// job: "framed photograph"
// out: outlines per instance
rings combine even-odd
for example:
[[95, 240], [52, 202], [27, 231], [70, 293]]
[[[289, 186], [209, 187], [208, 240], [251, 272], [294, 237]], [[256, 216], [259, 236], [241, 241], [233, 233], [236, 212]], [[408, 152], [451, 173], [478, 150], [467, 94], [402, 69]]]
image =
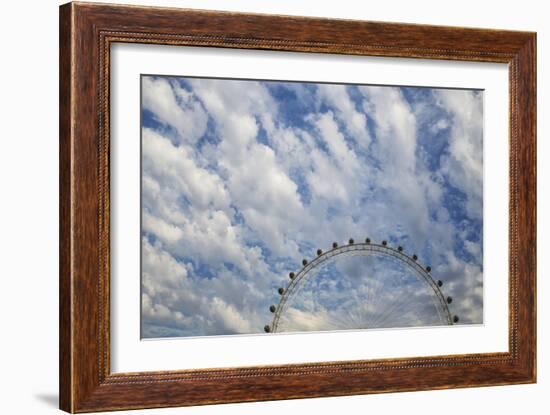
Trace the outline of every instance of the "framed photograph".
[[536, 34], [525, 32], [82, 3], [70, 3], [60, 7], [60, 407], [68, 413], [527, 383], [536, 382]]

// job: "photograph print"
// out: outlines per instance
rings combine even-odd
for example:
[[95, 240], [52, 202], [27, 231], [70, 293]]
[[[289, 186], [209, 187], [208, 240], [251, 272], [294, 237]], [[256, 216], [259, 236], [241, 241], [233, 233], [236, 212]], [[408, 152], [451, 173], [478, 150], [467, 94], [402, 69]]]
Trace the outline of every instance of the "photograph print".
[[448, 88], [190, 77], [186, 76], [141, 75], [141, 335], [143, 339], [223, 335], [275, 335], [279, 333], [451, 326], [483, 323], [483, 90]]

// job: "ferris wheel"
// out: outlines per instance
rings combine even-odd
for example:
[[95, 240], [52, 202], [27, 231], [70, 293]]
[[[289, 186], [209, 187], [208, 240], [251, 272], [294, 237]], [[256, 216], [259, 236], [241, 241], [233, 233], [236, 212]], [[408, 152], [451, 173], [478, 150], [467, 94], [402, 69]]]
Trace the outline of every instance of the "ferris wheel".
[[290, 272], [288, 285], [278, 288], [279, 304], [268, 307], [274, 318], [264, 329], [266, 333], [275, 333], [295, 331], [314, 331], [400, 327], [452, 325], [459, 322], [459, 317], [451, 314], [449, 307], [453, 300], [450, 296], [445, 297], [442, 291], [443, 281], [432, 278], [431, 267], [420, 265], [417, 254], [407, 255], [402, 246], [392, 247], [385, 240], [378, 244], [366, 238], [364, 242], [357, 243], [352, 238], [344, 246], [334, 242], [331, 249], [325, 252], [319, 248], [315, 258], [310, 261], [303, 259], [301, 269], [296, 272]]

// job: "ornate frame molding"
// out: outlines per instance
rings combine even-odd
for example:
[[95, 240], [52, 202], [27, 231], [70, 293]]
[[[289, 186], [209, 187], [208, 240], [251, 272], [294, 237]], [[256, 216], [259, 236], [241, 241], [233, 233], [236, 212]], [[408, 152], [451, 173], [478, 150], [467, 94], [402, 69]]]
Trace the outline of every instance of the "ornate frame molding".
[[[198, 11], [193, 10], [78, 3], [70, 3], [60, 7], [60, 408], [69, 412], [81, 412], [327, 396], [536, 382], [536, 369], [536, 37], [534, 33], [356, 21]], [[509, 63], [510, 88], [510, 207], [509, 264], [510, 294], [509, 352], [415, 358], [313, 363], [273, 366], [136, 373], [110, 373], [109, 301], [110, 293], [109, 99], [110, 44], [118, 42], [255, 49]]]

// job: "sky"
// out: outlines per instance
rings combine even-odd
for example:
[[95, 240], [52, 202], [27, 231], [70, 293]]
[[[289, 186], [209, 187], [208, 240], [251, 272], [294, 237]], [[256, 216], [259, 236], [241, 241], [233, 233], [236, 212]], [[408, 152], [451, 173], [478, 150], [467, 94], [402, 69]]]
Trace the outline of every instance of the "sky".
[[[142, 338], [262, 333], [273, 317], [268, 307], [280, 300], [276, 289], [289, 283], [288, 273], [300, 270], [302, 258], [314, 258], [317, 248], [328, 250], [333, 241], [362, 240], [387, 241], [390, 246], [402, 245], [408, 254], [416, 253], [420, 264], [431, 265], [433, 278], [443, 281], [443, 293], [452, 297], [451, 313], [460, 317], [460, 324], [483, 323], [483, 91], [470, 90], [220, 79], [143, 75], [141, 80], [142, 212], [141, 246], [142, 264]], [[306, 280], [285, 314], [287, 330], [322, 330], [435, 325], [429, 290], [403, 266], [383, 258], [351, 256], [332, 261]]]

